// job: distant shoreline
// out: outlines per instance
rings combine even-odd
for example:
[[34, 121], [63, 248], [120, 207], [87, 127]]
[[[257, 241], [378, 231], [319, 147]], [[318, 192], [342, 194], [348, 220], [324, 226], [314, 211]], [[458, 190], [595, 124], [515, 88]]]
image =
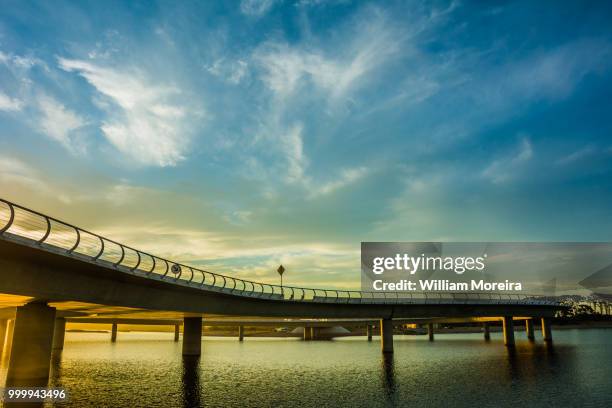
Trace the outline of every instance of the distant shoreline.
[[[564, 323], [553, 323], [553, 330], [586, 329], [612, 329], [612, 321], [582, 321], [584, 322]], [[254, 331], [250, 334], [248, 326], [246, 329], [246, 337], [289, 338], [302, 338], [301, 334], [297, 333], [278, 331]], [[476, 326], [456, 326], [454, 327], [440, 327], [435, 329], [435, 333], [482, 333], [482, 327]], [[217, 337], [237, 337], [237, 332], [226, 330], [216, 330], [206, 330], [203, 335]], [[414, 335], [422, 335], [426, 334], [426, 330], [412, 329], [397, 329], [395, 334]], [[110, 334], [110, 330], [96, 330], [68, 329], [67, 332], [78, 333], [101, 333]], [[366, 336], [365, 329], [357, 329], [350, 333], [335, 335], [335, 337]], [[138, 330], [123, 330], [119, 329], [119, 332], [156, 333], [174, 333], [170, 331]], [[501, 325], [490, 325], [491, 332], [502, 332]], [[515, 325], [515, 331], [524, 331], [525, 329], [522, 324], [517, 322]], [[378, 335], [375, 331], [374, 335]]]

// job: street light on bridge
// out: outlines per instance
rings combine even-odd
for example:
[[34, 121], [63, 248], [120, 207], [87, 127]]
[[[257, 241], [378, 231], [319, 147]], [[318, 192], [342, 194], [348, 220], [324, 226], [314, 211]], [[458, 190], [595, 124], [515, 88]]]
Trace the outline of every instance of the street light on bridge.
[[280, 276], [280, 281], [281, 281], [280, 285], [282, 289], [283, 286], [283, 274], [285, 271], [285, 269], [282, 264], [278, 267], [277, 271]]

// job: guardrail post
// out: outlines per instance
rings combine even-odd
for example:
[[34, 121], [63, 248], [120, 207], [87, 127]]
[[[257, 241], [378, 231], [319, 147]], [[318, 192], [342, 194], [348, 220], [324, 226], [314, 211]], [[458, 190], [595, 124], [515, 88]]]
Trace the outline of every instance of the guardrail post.
[[182, 354], [184, 356], [201, 356], [202, 331], [202, 317], [184, 317]]
[[383, 353], [393, 353], [393, 323], [391, 318], [385, 318], [380, 320], [381, 344], [381, 348]]
[[6, 382], [6, 387], [41, 387], [47, 385], [49, 374], [56, 310], [45, 303], [30, 303], [17, 308], [14, 331]]

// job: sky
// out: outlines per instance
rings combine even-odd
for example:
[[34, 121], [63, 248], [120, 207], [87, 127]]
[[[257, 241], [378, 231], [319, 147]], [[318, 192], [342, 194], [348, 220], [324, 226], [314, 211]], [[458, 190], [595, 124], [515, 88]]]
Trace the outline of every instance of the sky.
[[19, 1], [0, 0], [0, 196], [146, 251], [233, 276], [277, 283], [276, 266], [285, 265], [285, 284], [356, 289], [360, 284], [360, 241], [612, 241], [612, 24], [612, 5], [601, 2], [536, 2], [253, 0], [219, 2]]

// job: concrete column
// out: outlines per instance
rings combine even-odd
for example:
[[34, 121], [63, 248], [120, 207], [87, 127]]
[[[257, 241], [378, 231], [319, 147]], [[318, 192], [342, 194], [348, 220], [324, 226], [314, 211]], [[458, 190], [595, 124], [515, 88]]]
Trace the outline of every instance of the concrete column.
[[182, 354], [185, 355], [194, 355], [198, 356], [201, 355], [202, 329], [202, 317], [184, 317], [183, 341]]
[[56, 318], [54, 326], [53, 343], [52, 350], [61, 350], [64, 348], [64, 344], [65, 332], [66, 322], [65, 318]]
[[111, 342], [115, 343], [117, 339], [117, 330], [118, 326], [117, 323], [113, 323], [112, 325], [111, 336]]
[[432, 323], [429, 323], [427, 326], [428, 335], [429, 339], [429, 341], [434, 341], [434, 328]]
[[4, 319], [0, 321], [0, 361], [1, 361], [3, 354], [4, 347], [7, 330], [8, 320]]
[[178, 342], [179, 340], [180, 329], [180, 325], [179, 324], [175, 324], [174, 327], [174, 342]]
[[490, 339], [490, 323], [488, 322], [484, 322], [483, 325], [484, 339], [487, 341], [491, 340]]
[[528, 319], [525, 321], [526, 327], [526, 335], [528, 339], [532, 341], [535, 340], [534, 329], [533, 319]]
[[515, 345], [514, 334], [514, 325], [512, 316], [503, 316], [503, 328], [504, 344], [509, 347], [513, 347]]
[[13, 337], [15, 324], [15, 320], [10, 318], [7, 322], [7, 324], [5, 336], [4, 346], [1, 354], [3, 359], [8, 359], [10, 355], [10, 353], [12, 346]]
[[303, 339], [306, 341], [312, 340], [312, 332], [310, 327], [304, 327], [304, 332]]
[[48, 382], [55, 320], [56, 310], [43, 303], [30, 303], [17, 308], [14, 331], [6, 382], [6, 387], [35, 386], [46, 386]]
[[238, 333], [239, 341], [241, 341], [241, 343], [244, 339], [244, 326], [239, 326], [238, 329]]
[[551, 322], [549, 318], [541, 318], [541, 324], [543, 340], [548, 343], [552, 342], [552, 337]]
[[393, 353], [393, 324], [392, 319], [381, 319], [380, 322], [381, 344], [381, 348], [383, 353]]
[[372, 333], [373, 329], [372, 325], [367, 325], [366, 327], [366, 331], [367, 339], [368, 341], [372, 341]]

